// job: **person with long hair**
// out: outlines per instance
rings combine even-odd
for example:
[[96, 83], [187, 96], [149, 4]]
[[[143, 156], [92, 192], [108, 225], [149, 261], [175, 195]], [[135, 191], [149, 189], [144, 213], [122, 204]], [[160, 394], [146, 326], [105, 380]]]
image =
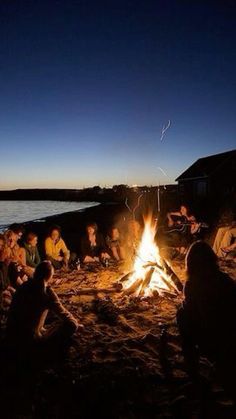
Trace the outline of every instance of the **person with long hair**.
[[227, 274], [220, 271], [217, 261], [217, 257], [211, 247], [206, 243], [202, 241], [197, 241], [189, 248], [186, 258], [186, 266], [187, 280], [185, 285], [183, 306], [179, 310], [177, 314], [177, 320], [182, 340], [183, 351], [189, 373], [195, 377], [198, 372], [198, 367], [199, 351], [206, 356], [217, 365], [224, 381], [228, 385], [232, 392], [232, 380], [235, 381], [236, 362], [235, 358], [236, 344], [236, 284]]
[[4, 233], [5, 239], [5, 245], [4, 252], [2, 256], [2, 258], [8, 265], [12, 262], [16, 263], [23, 268], [26, 264], [26, 258], [25, 249], [19, 246], [18, 241], [19, 241], [21, 237], [20, 233], [16, 232], [12, 230], [8, 230]]
[[3, 314], [5, 314], [11, 303], [13, 294], [14, 294], [15, 290], [10, 284], [9, 278], [8, 275], [8, 266], [4, 261], [5, 239], [4, 235], [0, 233], [0, 319]]
[[96, 223], [89, 223], [86, 227], [86, 235], [82, 238], [81, 243], [81, 251], [82, 259], [83, 263], [92, 263], [102, 261], [106, 259], [110, 259], [103, 236], [98, 230], [98, 227]]
[[21, 284], [28, 279], [26, 265], [26, 254], [25, 249], [19, 246], [18, 242], [21, 237], [21, 232], [15, 232], [12, 230], [8, 230], [4, 233], [5, 243], [3, 250], [1, 254], [1, 260], [7, 267], [9, 281], [11, 286], [15, 288]]
[[[7, 324], [6, 334], [8, 343], [13, 347], [23, 350], [31, 347], [38, 342], [44, 342], [49, 343], [53, 341], [62, 342], [67, 339], [77, 330], [78, 327], [83, 328], [74, 317], [62, 304], [59, 298], [50, 285], [54, 272], [53, 264], [49, 261], [42, 261], [36, 268], [33, 278], [31, 278], [17, 289], [14, 295], [10, 309]], [[60, 319], [60, 323], [51, 325], [51, 327], [45, 329], [45, 322], [49, 312], [53, 313]]]
[[110, 251], [112, 257], [117, 261], [121, 261], [125, 259], [125, 254], [124, 243], [123, 238], [118, 228], [119, 227], [113, 226], [110, 230], [109, 234], [106, 238], [106, 243]]
[[55, 269], [67, 268], [68, 266], [69, 261], [70, 257], [70, 252], [61, 236], [61, 229], [60, 227], [55, 225], [50, 228], [48, 236], [45, 241], [45, 247], [46, 259], [51, 261]]

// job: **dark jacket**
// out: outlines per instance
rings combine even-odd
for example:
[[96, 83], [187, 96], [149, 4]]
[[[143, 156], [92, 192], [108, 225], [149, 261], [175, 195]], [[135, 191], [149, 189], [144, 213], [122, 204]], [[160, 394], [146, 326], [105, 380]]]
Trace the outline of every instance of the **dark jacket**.
[[0, 264], [0, 292], [4, 291], [8, 286], [9, 285], [8, 274], [8, 267], [6, 263], [1, 261]]
[[187, 316], [194, 329], [198, 330], [199, 335], [204, 338], [215, 353], [216, 348], [219, 353], [226, 350], [232, 345], [236, 346], [236, 283], [227, 274], [217, 271], [214, 275], [202, 278], [191, 278], [186, 282], [185, 289], [185, 298], [183, 306]]
[[39, 323], [41, 316], [45, 310], [50, 310], [59, 317], [62, 321], [67, 323], [76, 329], [77, 325], [77, 321], [73, 316], [61, 303], [57, 295], [50, 286], [44, 288], [43, 284], [33, 278], [30, 279], [19, 287], [14, 295], [9, 312], [6, 334], [10, 342], [17, 343], [23, 342], [26, 344], [33, 340], [35, 331]]
[[3, 301], [4, 301], [3, 294], [4, 290], [6, 290], [9, 284], [8, 275], [8, 269], [7, 265], [3, 262], [1, 260], [0, 265], [0, 319], [1, 317], [1, 311], [4, 304]]
[[91, 246], [91, 244], [89, 240], [87, 235], [82, 238], [81, 245], [81, 254], [83, 260], [86, 256], [95, 257], [100, 257], [101, 253], [106, 251], [106, 246], [104, 240], [104, 239], [101, 233], [97, 233], [96, 236], [96, 246]]
[[26, 243], [24, 243], [24, 246], [26, 254], [26, 265], [32, 267], [32, 268], [36, 268], [37, 265], [41, 262], [41, 258], [40, 258], [37, 246], [35, 247], [33, 247], [29, 245]]

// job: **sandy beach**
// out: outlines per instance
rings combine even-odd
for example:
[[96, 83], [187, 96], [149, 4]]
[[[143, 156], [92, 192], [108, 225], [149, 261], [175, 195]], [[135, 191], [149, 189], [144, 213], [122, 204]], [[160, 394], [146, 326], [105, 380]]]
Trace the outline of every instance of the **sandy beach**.
[[[125, 296], [120, 292], [110, 294], [110, 310], [105, 310], [102, 304], [103, 299], [108, 297], [106, 293], [95, 291], [102, 288], [110, 289], [124, 273], [121, 268], [114, 265], [108, 269], [100, 268], [89, 271], [83, 270], [66, 275], [62, 274], [56, 276], [54, 287], [64, 303], [85, 325], [84, 333], [76, 336], [63, 369], [47, 371], [43, 375], [46, 385], [46, 400], [50, 394], [49, 404], [51, 417], [75, 417], [138, 418], [185, 418], [195, 417], [202, 418], [206, 408], [210, 417], [219, 418], [234, 417], [235, 411], [233, 405], [219, 386], [212, 367], [205, 359], [201, 359], [201, 371], [202, 377], [201, 392], [195, 390], [185, 372], [180, 339], [175, 318], [177, 308], [181, 303], [181, 296], [165, 298], [139, 299]], [[184, 284], [184, 264], [175, 264], [173, 268]], [[80, 290], [94, 288], [93, 295], [80, 295]], [[235, 271], [225, 268], [229, 273], [236, 278]], [[48, 392], [48, 385], [52, 379], [52, 384]], [[42, 403], [42, 393], [38, 402]]]
[[[182, 301], [182, 294], [162, 297], [140, 298], [125, 295], [114, 286], [127, 271], [127, 267], [114, 263], [107, 268], [101, 266], [87, 267], [67, 273], [56, 272], [53, 287], [60, 297], [63, 303], [85, 326], [84, 333], [76, 333], [72, 340], [72, 345], [64, 358], [43, 366], [31, 379], [30, 392], [26, 384], [14, 390], [18, 392], [15, 405], [11, 405], [10, 401], [12, 394], [8, 394], [6, 383], [4, 389], [6, 393], [5, 402], [13, 417], [22, 410], [24, 414], [20, 417], [61, 418], [115, 418], [119, 419], [140, 418], [235, 418], [235, 407], [218, 383], [213, 366], [205, 359], [201, 359], [201, 382], [198, 389], [191, 383], [185, 371], [180, 339], [176, 322], [176, 311]], [[40, 238], [44, 236], [48, 227], [52, 223], [59, 224], [70, 247], [74, 250], [87, 222], [91, 220], [96, 221], [103, 231], [115, 221], [119, 221], [128, 214], [122, 205], [103, 204], [82, 212], [74, 212], [51, 217], [44, 222], [26, 223], [26, 228], [38, 232]], [[176, 262], [171, 264], [174, 271], [183, 284], [185, 280], [184, 263]], [[223, 269], [236, 279], [235, 269], [225, 264]], [[110, 294], [100, 290], [111, 290]]]

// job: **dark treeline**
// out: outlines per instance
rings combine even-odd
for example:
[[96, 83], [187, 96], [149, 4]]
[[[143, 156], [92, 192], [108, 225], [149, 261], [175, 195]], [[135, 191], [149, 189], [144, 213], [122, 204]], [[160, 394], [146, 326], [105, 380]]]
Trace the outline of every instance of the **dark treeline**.
[[153, 215], [158, 214], [164, 217], [168, 211], [177, 209], [181, 204], [187, 204], [199, 220], [203, 220], [213, 224], [218, 221], [222, 214], [228, 211], [235, 211], [235, 206], [236, 198], [231, 194], [227, 197], [219, 192], [216, 196], [207, 196], [203, 198], [193, 199], [192, 197], [182, 193], [177, 184], [173, 184], [164, 186], [142, 186], [130, 187], [121, 183], [120, 185], [115, 185], [111, 188], [103, 188], [96, 186], [90, 188], [76, 189], [20, 189], [8, 191], [0, 191], [0, 200], [43, 200], [66, 201], [92, 201], [102, 203], [118, 203], [127, 204], [132, 211], [139, 202], [135, 215], [137, 216], [152, 212]]
[[[68, 201], [94, 201], [103, 203], [110, 202], [122, 202], [127, 198], [129, 201], [134, 202], [138, 194], [150, 194], [153, 196], [157, 195], [157, 191], [158, 187], [152, 186], [151, 187], [143, 186], [133, 188], [126, 185], [116, 185], [111, 188], [102, 188], [99, 186], [95, 186], [90, 188], [78, 189], [21, 189], [6, 191], [0, 191], [0, 200], [45, 200]], [[161, 185], [160, 189], [163, 193], [164, 189], [172, 194], [177, 194], [178, 185], [168, 185], [165, 187]]]

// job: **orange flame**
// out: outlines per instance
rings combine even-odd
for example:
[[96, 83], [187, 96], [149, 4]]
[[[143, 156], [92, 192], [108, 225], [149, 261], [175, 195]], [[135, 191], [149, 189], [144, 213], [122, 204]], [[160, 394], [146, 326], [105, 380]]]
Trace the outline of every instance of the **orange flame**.
[[144, 291], [144, 296], [148, 296], [152, 295], [154, 290], [157, 290], [160, 294], [162, 290], [169, 290], [168, 285], [164, 282], [167, 281], [168, 283], [169, 278], [162, 266], [162, 263], [158, 247], [155, 242], [155, 239], [157, 223], [153, 221], [152, 217], [148, 217], [145, 221], [144, 229], [143, 233], [137, 252], [134, 263], [133, 269], [133, 273], [128, 280], [124, 285], [125, 289], [129, 288], [136, 280], [141, 279], [142, 281], [135, 292], [135, 295], [139, 295], [141, 289], [146, 276], [148, 271], [153, 265], [154, 269], [150, 281]]

